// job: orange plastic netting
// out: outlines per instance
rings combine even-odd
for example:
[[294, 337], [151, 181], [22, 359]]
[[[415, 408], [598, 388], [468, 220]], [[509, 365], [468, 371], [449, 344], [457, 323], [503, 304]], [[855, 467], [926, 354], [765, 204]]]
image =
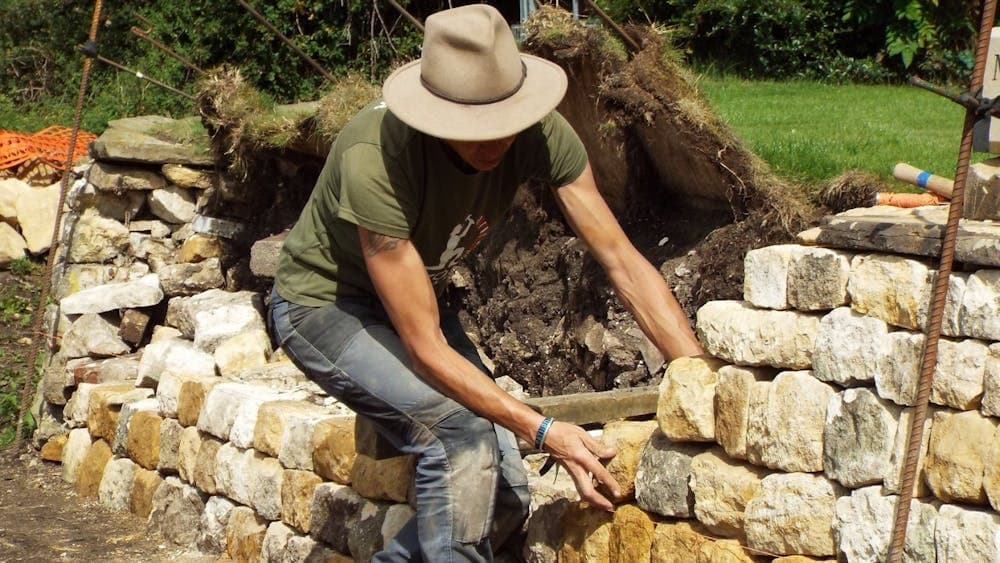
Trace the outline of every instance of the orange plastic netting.
[[[52, 126], [32, 134], [0, 129], [0, 170], [11, 168], [30, 161], [42, 162], [58, 169], [63, 169], [67, 155], [71, 134], [71, 128], [59, 126]], [[81, 131], [77, 135], [74, 152], [74, 160], [87, 155], [87, 144], [95, 139], [96, 135]]]

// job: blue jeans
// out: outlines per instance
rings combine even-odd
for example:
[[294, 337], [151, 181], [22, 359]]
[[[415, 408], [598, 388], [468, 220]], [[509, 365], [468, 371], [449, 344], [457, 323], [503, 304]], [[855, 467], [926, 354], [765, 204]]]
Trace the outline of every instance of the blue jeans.
[[[276, 340], [310, 379], [357, 413], [369, 417], [382, 435], [400, 451], [418, 456], [415, 474], [416, 514], [372, 561], [425, 561], [429, 562], [492, 561], [491, 541], [499, 546], [526, 518], [530, 499], [524, 470], [514, 435], [440, 393], [414, 372], [404, 346], [377, 298], [342, 298], [324, 307], [308, 307], [290, 303], [272, 290], [269, 319]], [[475, 348], [462, 329], [455, 314], [442, 309], [440, 326], [450, 346], [487, 374]]]

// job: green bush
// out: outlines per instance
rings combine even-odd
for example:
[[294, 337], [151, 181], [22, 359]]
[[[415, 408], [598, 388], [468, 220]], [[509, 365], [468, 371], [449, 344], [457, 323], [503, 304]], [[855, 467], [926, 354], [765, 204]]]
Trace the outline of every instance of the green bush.
[[[228, 62], [239, 67], [255, 87], [282, 103], [318, 99], [325, 84], [322, 75], [274, 36], [237, 3], [214, 0], [192, 0], [188, 2], [153, 0], [142, 3], [107, 4], [97, 34], [100, 55], [191, 94], [198, 73], [129, 32], [131, 26], [148, 29], [139, 17], [149, 20], [149, 35], [201, 69], [207, 70]], [[35, 129], [54, 123], [71, 124], [83, 63], [75, 47], [86, 40], [92, 17], [92, 4], [63, 0], [8, 0], [0, 4], [0, 21], [4, 22], [5, 32], [0, 38], [0, 122], [4, 128]], [[297, 46], [334, 75], [343, 76], [353, 71], [375, 80], [383, 78], [395, 61], [417, 56], [422, 36], [388, 5], [380, 7], [365, 0], [326, 2], [315, 0], [248, 1]], [[83, 122], [85, 129], [100, 133], [109, 119], [152, 113], [174, 116], [193, 114], [192, 102], [127, 73], [95, 61], [91, 75]], [[413, 8], [420, 14], [434, 12], [446, 2], [441, 0], [421, 2]]]
[[937, 81], [967, 83], [972, 64], [972, 50], [978, 13], [966, 0], [736, 0], [603, 0], [612, 16], [619, 21], [658, 21], [667, 25], [675, 41], [694, 63], [741, 76], [771, 79], [797, 77], [834, 81], [883, 82], [902, 79], [913, 72]]

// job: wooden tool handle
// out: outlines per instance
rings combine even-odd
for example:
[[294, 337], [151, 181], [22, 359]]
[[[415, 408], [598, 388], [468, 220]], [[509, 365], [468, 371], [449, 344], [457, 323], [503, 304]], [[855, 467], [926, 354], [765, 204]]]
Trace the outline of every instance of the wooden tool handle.
[[927, 171], [918, 168], [906, 163], [897, 163], [894, 168], [893, 175], [896, 179], [918, 186], [950, 200], [953, 188], [953, 180], [935, 175]]

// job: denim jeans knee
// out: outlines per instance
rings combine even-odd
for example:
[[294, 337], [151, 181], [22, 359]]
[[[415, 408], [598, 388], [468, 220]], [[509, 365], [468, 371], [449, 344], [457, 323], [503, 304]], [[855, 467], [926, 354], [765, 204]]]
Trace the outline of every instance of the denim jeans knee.
[[347, 300], [316, 309], [287, 303], [275, 292], [272, 297], [271, 318], [275, 337], [306, 375], [353, 410], [371, 418], [381, 433], [402, 451], [418, 455], [415, 487], [417, 502], [416, 525], [406, 525], [387, 550], [374, 557], [378, 561], [406, 560], [418, 552], [428, 561], [491, 561], [489, 534], [498, 487], [500, 468], [509, 466], [521, 470], [503, 482], [522, 480], [523, 470], [515, 448], [511, 455], [508, 436], [498, 441], [498, 433], [509, 433], [445, 397], [412, 371], [406, 351], [376, 300]]

